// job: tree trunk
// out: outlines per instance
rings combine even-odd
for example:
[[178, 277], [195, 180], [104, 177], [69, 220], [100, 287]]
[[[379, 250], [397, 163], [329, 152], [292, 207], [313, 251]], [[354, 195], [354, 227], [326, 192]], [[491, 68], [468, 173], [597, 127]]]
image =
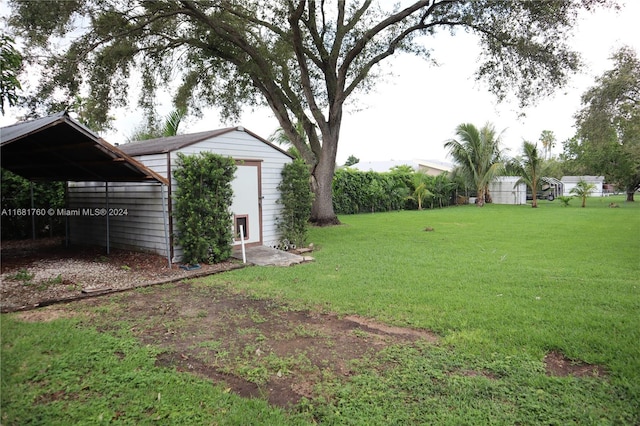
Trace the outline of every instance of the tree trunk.
[[485, 189], [485, 196], [484, 198], [486, 203], [488, 204], [492, 204], [493, 202], [492, 197], [488, 188], [488, 184], [487, 187]]
[[626, 201], [629, 202], [634, 202], [634, 192], [632, 191], [628, 191], [626, 194]]
[[[533, 194], [532, 201], [532, 208], [537, 208], [537, 186], [534, 182], [531, 186], [532, 196]], [[535, 175], [534, 178], [535, 180]]]
[[335, 162], [337, 151], [337, 137], [323, 137], [323, 148], [318, 162], [312, 172], [312, 189], [315, 195], [311, 211], [311, 222], [319, 226], [324, 226], [341, 224], [334, 211], [332, 196], [332, 186], [335, 169]]
[[476, 201], [477, 207], [483, 207], [485, 203], [485, 197], [484, 188], [479, 188], [477, 192], [477, 196]]

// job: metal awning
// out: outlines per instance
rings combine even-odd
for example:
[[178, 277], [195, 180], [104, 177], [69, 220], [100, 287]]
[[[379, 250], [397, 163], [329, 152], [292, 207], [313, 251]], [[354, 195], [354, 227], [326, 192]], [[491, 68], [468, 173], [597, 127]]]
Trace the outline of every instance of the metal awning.
[[66, 111], [45, 117], [0, 128], [0, 151], [1, 167], [33, 181], [85, 181], [122, 182], [152, 181], [168, 184], [166, 179], [143, 165], [71, 118]]
[[[168, 180], [150, 169], [107, 142], [82, 124], [74, 120], [65, 111], [53, 115], [0, 128], [0, 153], [1, 167], [32, 181], [75, 181], [104, 182], [106, 211], [109, 211], [108, 182], [148, 182], [161, 184], [163, 199], [163, 216], [165, 231], [165, 238], [168, 242], [167, 210], [164, 198]], [[106, 242], [107, 254], [110, 249], [109, 212], [105, 216], [106, 224]], [[167, 260], [171, 267], [170, 251], [167, 244]]]

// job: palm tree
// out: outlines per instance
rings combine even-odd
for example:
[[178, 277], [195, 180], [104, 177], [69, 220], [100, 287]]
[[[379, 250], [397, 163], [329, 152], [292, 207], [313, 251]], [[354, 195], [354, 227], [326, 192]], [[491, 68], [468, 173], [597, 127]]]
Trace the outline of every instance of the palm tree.
[[523, 158], [519, 168], [521, 178], [516, 182], [516, 186], [521, 183], [525, 183], [531, 190], [533, 196], [532, 203], [532, 208], [537, 208], [537, 190], [539, 183], [540, 185], [542, 160], [539, 155], [537, 145], [527, 141], [524, 141], [523, 146]]
[[178, 107], [163, 119], [165, 120], [161, 127], [159, 123], [160, 119], [152, 115], [147, 117], [147, 123], [142, 125], [135, 129], [133, 133], [127, 138], [127, 142], [134, 142], [178, 135], [178, 127], [187, 115], [187, 107]]
[[459, 139], [452, 139], [446, 142], [445, 146], [458, 166], [458, 171], [464, 178], [468, 185], [475, 187], [477, 194], [477, 206], [482, 207], [488, 194], [488, 185], [503, 167], [500, 161], [500, 137], [496, 133], [495, 128], [488, 123], [478, 130], [473, 124], [466, 123], [458, 126], [456, 132]]
[[448, 173], [445, 172], [437, 176], [436, 176], [432, 183], [432, 189], [434, 201], [436, 202], [441, 209], [445, 203], [448, 205], [452, 194], [453, 189], [455, 188], [456, 184], [449, 178]]
[[544, 153], [544, 159], [550, 159], [551, 148], [555, 147], [555, 143], [556, 139], [553, 131], [547, 130], [542, 130], [540, 137], [540, 141], [542, 145]]
[[584, 208], [586, 205], [586, 199], [596, 188], [595, 184], [586, 182], [584, 179], [580, 179], [576, 185], [576, 186], [571, 189], [570, 193], [574, 194], [582, 199], [582, 203], [581, 207]]
[[182, 120], [186, 117], [187, 113], [187, 107], [179, 107], [174, 110], [165, 118], [165, 122], [163, 126], [162, 132], [162, 136], [166, 137], [178, 135], [178, 128]]
[[[295, 158], [298, 159], [304, 159], [300, 152], [298, 150], [293, 144], [282, 127], [278, 127], [274, 132], [268, 139], [271, 142], [287, 148], [287, 152]], [[308, 139], [305, 132], [302, 122], [295, 122], [295, 128], [297, 133], [301, 138], [308, 146]]]
[[428, 188], [429, 176], [424, 173], [420, 172], [416, 172], [413, 176], [414, 191], [412, 196], [408, 197], [418, 202], [418, 211], [423, 209], [422, 205], [425, 200], [433, 196], [433, 194]]

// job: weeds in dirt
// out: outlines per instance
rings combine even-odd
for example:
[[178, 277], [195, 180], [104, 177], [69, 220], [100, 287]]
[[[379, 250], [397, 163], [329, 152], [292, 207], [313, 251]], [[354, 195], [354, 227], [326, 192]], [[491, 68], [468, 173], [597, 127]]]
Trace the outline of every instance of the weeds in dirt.
[[288, 335], [289, 338], [293, 337], [310, 338], [327, 337], [327, 335], [322, 333], [318, 330], [304, 325], [305, 324], [299, 324], [295, 325]]
[[34, 282], [33, 279], [35, 278], [36, 274], [29, 271], [25, 268], [21, 268], [18, 272], [8, 277], [9, 279], [17, 281], [21, 281], [23, 286], [35, 286], [36, 290], [42, 291], [47, 289], [52, 286], [62, 284], [63, 280], [61, 273], [56, 276]]
[[9, 277], [10, 279], [18, 281], [22, 281], [23, 286], [24, 285], [32, 285], [31, 280], [35, 277], [35, 273], [32, 273], [27, 270], [28, 269], [22, 268], [20, 270], [13, 275]]
[[365, 338], [370, 337], [370, 334], [365, 331], [357, 329], [351, 331], [356, 336], [361, 338]]
[[212, 340], [208, 341], [200, 342], [195, 346], [197, 347], [207, 349], [213, 351], [218, 351], [222, 346], [222, 342], [219, 340]]
[[252, 309], [249, 309], [248, 314], [250, 318], [255, 324], [259, 324], [263, 323], [267, 321], [263, 315]]
[[63, 279], [61, 274], [59, 274], [55, 277], [54, 277], [44, 280], [43, 284], [44, 283], [47, 286], [54, 285], [58, 285], [63, 283]]
[[74, 283], [67, 285], [66, 289], [69, 291], [80, 291], [82, 288], [83, 287], [81, 283]]

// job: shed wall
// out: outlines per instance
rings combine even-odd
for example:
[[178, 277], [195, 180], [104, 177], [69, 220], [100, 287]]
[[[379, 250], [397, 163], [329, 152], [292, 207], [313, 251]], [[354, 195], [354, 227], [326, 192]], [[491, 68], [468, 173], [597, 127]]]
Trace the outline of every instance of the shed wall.
[[516, 184], [520, 177], [502, 176], [489, 183], [489, 190], [494, 204], [506, 204], [517, 205], [526, 204], [526, 186], [524, 183]]
[[598, 176], [565, 176], [560, 180], [563, 184], [563, 195], [568, 196], [572, 196], [571, 190], [576, 186], [580, 179], [584, 179], [588, 183], [595, 184], [595, 190], [591, 194], [592, 197], [600, 197], [604, 196], [604, 177]]
[[[279, 196], [278, 185], [281, 179], [281, 172], [285, 164], [292, 162], [291, 158], [243, 131], [236, 130], [186, 147], [176, 152], [136, 156], [134, 158], [163, 177], [167, 177], [168, 155], [170, 158], [172, 171], [171, 192], [175, 192], [177, 184], [172, 174], [177, 166], [178, 152], [188, 155], [206, 151], [240, 160], [257, 160], [261, 162], [261, 172], [263, 245], [277, 246], [280, 240], [276, 222], [282, 208], [277, 203]], [[114, 209], [127, 209], [127, 216], [112, 216], [110, 222], [111, 247], [149, 251], [164, 255], [166, 251], [161, 187], [157, 184], [135, 183], [109, 183], [109, 206]], [[105, 184], [101, 182], [86, 182], [82, 183], [70, 183], [68, 197], [70, 209], [81, 208], [105, 208]], [[98, 220], [94, 217], [70, 217], [70, 237], [72, 241], [82, 241], [89, 244], [104, 245], [106, 240], [106, 220]], [[178, 261], [182, 258], [182, 249], [174, 244], [173, 262]]]

